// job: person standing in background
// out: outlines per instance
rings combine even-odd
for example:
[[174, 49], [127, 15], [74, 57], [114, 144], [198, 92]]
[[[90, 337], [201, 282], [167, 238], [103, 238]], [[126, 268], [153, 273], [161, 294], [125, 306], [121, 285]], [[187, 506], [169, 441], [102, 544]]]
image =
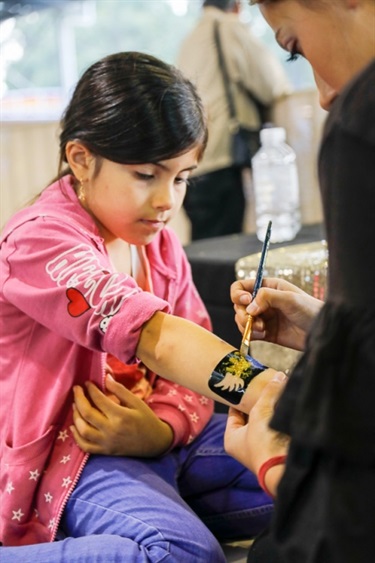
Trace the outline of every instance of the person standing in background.
[[234, 166], [231, 151], [231, 121], [222, 73], [215, 41], [215, 25], [218, 25], [220, 41], [229, 77], [236, 114], [241, 125], [254, 129], [259, 129], [262, 123], [256, 104], [250, 96], [254, 96], [263, 106], [271, 106], [276, 99], [290, 93], [292, 89], [282, 66], [265, 45], [254, 37], [248, 25], [240, 21], [241, 2], [237, 0], [204, 0], [202, 14], [196, 26], [182, 43], [177, 60], [177, 66], [196, 86], [205, 106], [208, 116], [209, 139], [205, 154], [193, 178], [184, 201], [184, 208], [191, 222], [192, 229], [191, 238], [194, 240], [242, 232], [245, 209], [245, 200], [242, 169], [238, 166]]

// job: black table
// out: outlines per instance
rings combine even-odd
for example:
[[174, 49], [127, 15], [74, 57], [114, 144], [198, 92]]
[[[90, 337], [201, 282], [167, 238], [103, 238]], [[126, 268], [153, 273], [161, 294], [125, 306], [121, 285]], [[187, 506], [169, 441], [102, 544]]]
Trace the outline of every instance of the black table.
[[[240, 234], [201, 240], [191, 243], [185, 247], [186, 254], [191, 265], [194, 282], [204, 302], [211, 317], [214, 333], [234, 346], [238, 348], [241, 342], [241, 336], [234, 321], [234, 314], [233, 305], [230, 299], [230, 286], [235, 279], [235, 263], [241, 258], [261, 251], [262, 244], [257, 238], [255, 234]], [[322, 224], [304, 225], [295, 239], [289, 242], [279, 243], [271, 243], [269, 249], [278, 248], [295, 244], [313, 242], [325, 238], [324, 231]]]

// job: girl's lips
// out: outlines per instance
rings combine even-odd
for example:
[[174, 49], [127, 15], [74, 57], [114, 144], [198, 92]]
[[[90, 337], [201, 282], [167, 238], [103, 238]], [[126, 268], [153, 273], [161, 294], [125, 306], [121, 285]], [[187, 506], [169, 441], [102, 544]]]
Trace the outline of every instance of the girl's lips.
[[165, 226], [166, 222], [166, 221], [155, 220], [151, 220], [143, 219], [142, 222], [146, 225], [150, 227], [150, 228], [159, 229]]

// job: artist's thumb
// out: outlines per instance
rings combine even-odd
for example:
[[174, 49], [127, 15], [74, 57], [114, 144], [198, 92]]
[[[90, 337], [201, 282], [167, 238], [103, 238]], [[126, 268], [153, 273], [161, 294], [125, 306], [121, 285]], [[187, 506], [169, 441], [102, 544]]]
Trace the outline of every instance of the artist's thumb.
[[273, 411], [287, 383], [288, 379], [284, 372], [279, 371], [274, 374], [272, 379], [265, 385], [261, 393], [257, 402], [258, 409], [264, 407], [269, 408]]

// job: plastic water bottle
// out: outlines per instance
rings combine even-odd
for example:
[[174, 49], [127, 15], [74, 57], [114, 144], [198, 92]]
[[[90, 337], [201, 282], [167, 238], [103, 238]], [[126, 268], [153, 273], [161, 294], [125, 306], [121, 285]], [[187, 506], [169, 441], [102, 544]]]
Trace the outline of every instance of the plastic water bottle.
[[269, 127], [261, 130], [260, 135], [261, 147], [252, 159], [252, 165], [255, 203], [256, 233], [259, 240], [264, 240], [268, 222], [272, 219], [272, 229], [271, 242], [280, 242], [294, 239], [301, 226], [300, 206], [298, 176], [296, 164], [296, 154], [290, 146], [285, 143], [286, 133], [283, 127]]

